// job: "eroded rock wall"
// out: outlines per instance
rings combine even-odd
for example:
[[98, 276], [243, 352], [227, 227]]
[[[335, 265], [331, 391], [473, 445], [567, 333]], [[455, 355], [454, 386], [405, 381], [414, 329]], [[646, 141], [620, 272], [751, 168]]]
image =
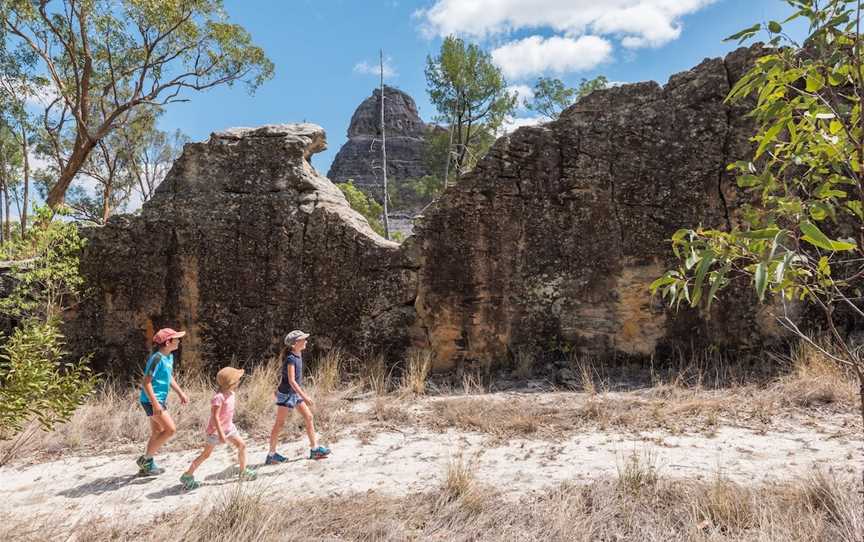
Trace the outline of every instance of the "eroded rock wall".
[[396, 246], [373, 233], [364, 218], [351, 209], [338, 189], [309, 165], [308, 156], [325, 148], [324, 130], [311, 123], [214, 132], [208, 142], [189, 144], [152, 200], [145, 205], [140, 217], [117, 216], [104, 227], [86, 230], [90, 241], [82, 259], [82, 272], [94, 290], [68, 327], [71, 342], [79, 351], [93, 350], [99, 371], [138, 365], [146, 353], [153, 331], [165, 325], [188, 330], [180, 355], [182, 364], [208, 366], [257, 362], [278, 350], [280, 338], [294, 327], [313, 331], [312, 344], [320, 347], [343, 343], [359, 350], [373, 342], [375, 349], [405, 348], [406, 332], [414, 320], [413, 307], [416, 273]]
[[765, 338], [754, 323], [766, 320], [749, 295], [716, 306], [711, 315], [688, 309], [675, 314], [649, 295], [648, 285], [674, 263], [668, 239], [678, 228], [700, 226], [722, 227], [734, 220], [737, 189], [725, 166], [747, 155], [752, 127], [740, 111], [722, 102], [758, 49], [742, 49], [725, 59], [707, 60], [692, 70], [673, 76], [664, 88], [651, 81], [595, 92], [564, 112], [557, 121], [540, 126], [523, 128], [499, 140], [474, 171], [427, 210], [415, 238], [421, 264], [417, 304], [418, 321], [437, 357], [437, 367], [446, 369], [466, 359], [493, 363], [505, 359], [516, 350], [573, 350], [593, 356], [650, 356], [660, 349], [714, 344], [736, 348], [756, 344]]

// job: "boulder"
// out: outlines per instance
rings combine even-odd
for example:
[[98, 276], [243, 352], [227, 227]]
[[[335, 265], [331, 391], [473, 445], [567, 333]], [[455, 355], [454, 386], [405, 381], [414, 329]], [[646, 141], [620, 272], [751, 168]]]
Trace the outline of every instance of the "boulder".
[[150, 346], [149, 341], [155, 330], [168, 326], [189, 331], [178, 355], [183, 365], [205, 367], [233, 364], [242, 366], [262, 360], [278, 351], [283, 336], [295, 327], [312, 332], [312, 346], [348, 345], [358, 352], [368, 346], [381, 349], [406, 347], [408, 329], [414, 321], [415, 269], [407, 262], [398, 245], [375, 235], [364, 218], [349, 207], [340, 190], [310, 167], [309, 156], [327, 147], [323, 129], [313, 124], [290, 124], [228, 130], [214, 133], [207, 142], [189, 144], [140, 216], [114, 216], [106, 226], [83, 230], [89, 242], [82, 256], [82, 273], [93, 291], [66, 326], [70, 341], [79, 352], [93, 351], [96, 369], [120, 372], [139, 365]]

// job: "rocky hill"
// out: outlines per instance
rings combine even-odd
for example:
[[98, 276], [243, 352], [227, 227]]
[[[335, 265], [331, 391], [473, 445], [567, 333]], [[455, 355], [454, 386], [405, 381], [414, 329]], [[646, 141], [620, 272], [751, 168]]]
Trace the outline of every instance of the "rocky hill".
[[[380, 202], [383, 179], [381, 165], [380, 117], [381, 111], [380, 89], [375, 89], [370, 97], [366, 98], [354, 112], [348, 130], [348, 141], [340, 148], [327, 175], [333, 183], [344, 182], [350, 179], [367, 194], [374, 195]], [[425, 135], [434, 127], [423, 122], [419, 116], [415, 102], [409, 95], [396, 88], [385, 86], [385, 123], [388, 171], [388, 181], [398, 184], [401, 180], [420, 177], [429, 173], [429, 168], [424, 159]]]

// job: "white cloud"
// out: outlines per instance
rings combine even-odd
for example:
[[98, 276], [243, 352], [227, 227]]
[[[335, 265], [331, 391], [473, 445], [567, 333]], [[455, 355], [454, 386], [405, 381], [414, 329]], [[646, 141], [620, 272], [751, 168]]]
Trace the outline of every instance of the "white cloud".
[[[355, 74], [381, 76], [381, 65], [377, 62], [371, 63], [365, 60], [356, 63], [352, 70]], [[393, 66], [391, 57], [385, 57], [383, 64], [383, 74], [385, 78], [392, 78], [399, 75]]]
[[717, 0], [533, 0], [529, 3], [522, 0], [437, 0], [433, 6], [417, 13], [425, 22], [424, 31], [433, 35], [465, 34], [477, 37], [486, 37], [522, 29], [549, 28], [556, 32], [576, 36], [590, 32], [599, 35], [613, 34], [620, 35], [631, 44], [657, 46], [677, 38], [681, 29], [681, 17], [695, 12]]
[[533, 117], [523, 117], [517, 118], [513, 117], [509, 117], [505, 119], [498, 131], [501, 136], [512, 132], [521, 127], [528, 126], [535, 126], [550, 121], [549, 118], [542, 116], [537, 116]]
[[520, 40], [511, 42], [495, 49], [491, 53], [494, 62], [508, 78], [519, 79], [534, 74], [547, 72], [562, 73], [592, 69], [601, 63], [610, 59], [612, 50], [611, 42], [596, 36], [582, 36], [577, 39], [556, 36], [546, 39], [539, 36], [531, 36]]

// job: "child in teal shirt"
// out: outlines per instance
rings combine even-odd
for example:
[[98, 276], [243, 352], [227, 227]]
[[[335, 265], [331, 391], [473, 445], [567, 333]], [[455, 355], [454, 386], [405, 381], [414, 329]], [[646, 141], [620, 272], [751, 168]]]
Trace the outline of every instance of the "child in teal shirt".
[[153, 475], [160, 474], [165, 471], [156, 465], [153, 456], [176, 432], [176, 426], [167, 411], [167, 397], [170, 389], [174, 389], [179, 396], [182, 404], [188, 403], [188, 398], [173, 377], [173, 353], [179, 346], [179, 340], [186, 332], [165, 328], [158, 331], [153, 337], [153, 341], [158, 347], [149, 357], [146, 364], [139, 399], [141, 405], [150, 420], [151, 435], [147, 443], [145, 454], [139, 457], [137, 463], [140, 475]]

